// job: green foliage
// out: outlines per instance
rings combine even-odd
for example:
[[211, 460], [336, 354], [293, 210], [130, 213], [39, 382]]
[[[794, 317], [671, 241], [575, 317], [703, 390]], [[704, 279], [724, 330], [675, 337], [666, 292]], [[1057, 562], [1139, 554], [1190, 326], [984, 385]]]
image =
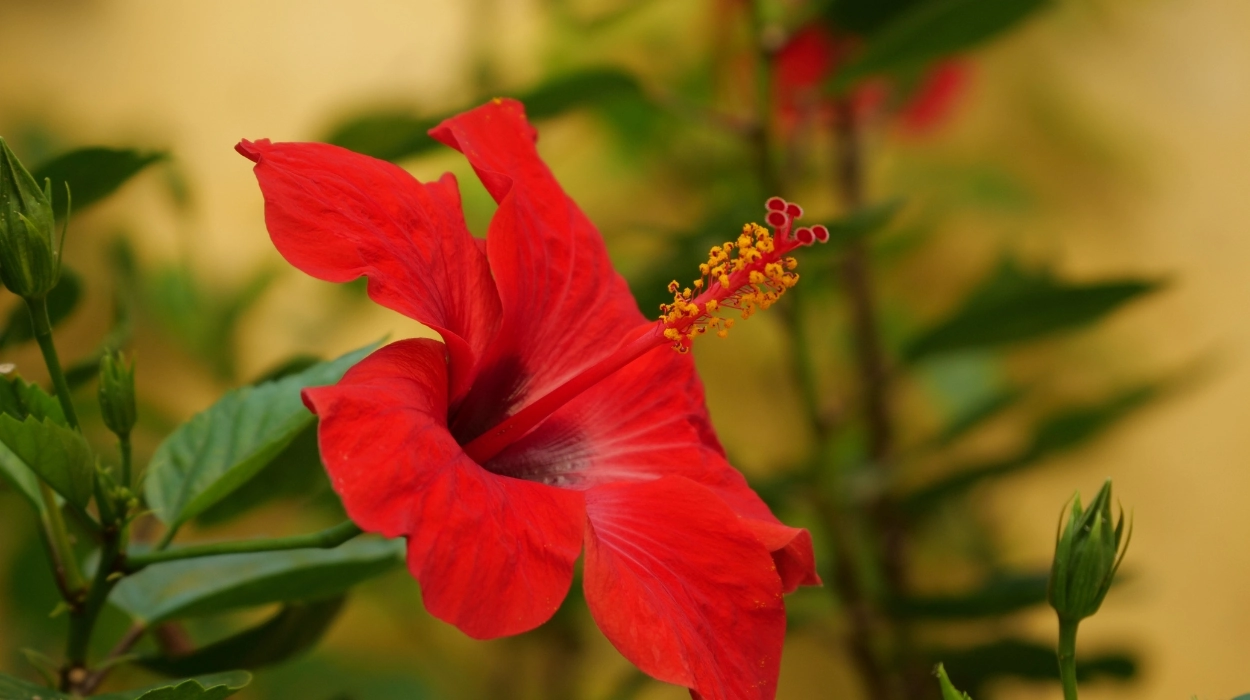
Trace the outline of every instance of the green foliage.
[[341, 513], [341, 507], [333, 493], [320, 456], [317, 437], [317, 427], [315, 422], [300, 433], [251, 480], [200, 514], [195, 520], [197, 524], [209, 526], [230, 521], [263, 505], [282, 498], [297, 498], [302, 505], [324, 505], [333, 507], [336, 513]]
[[200, 514], [250, 480], [300, 433], [316, 420], [299, 399], [301, 390], [307, 387], [331, 384], [376, 346], [369, 346], [332, 361], [319, 364], [295, 375], [256, 386], [236, 389], [177, 429], [159, 446], [150, 463], [145, 487], [148, 503], [159, 518], [173, 529]]
[[[219, 700], [228, 697], [249, 684], [251, 680], [250, 674], [240, 671], [219, 673], [186, 680], [152, 686], [140, 689], [94, 696], [98, 700]], [[0, 697], [4, 700], [75, 700], [72, 696], [0, 673]]]
[[923, 0], [833, 0], [826, 9], [825, 16], [836, 28], [855, 34], [871, 34], [904, 12], [923, 2]]
[[[46, 297], [46, 301], [51, 324], [55, 328], [70, 315], [79, 303], [82, 293], [82, 285], [81, 278], [69, 268], [62, 266], [59, 280]], [[17, 345], [34, 339], [34, 332], [29, 312], [25, 304], [16, 305], [10, 314], [4, 330], [0, 332], [0, 348]]]
[[902, 353], [904, 361], [912, 363], [943, 353], [1002, 346], [1034, 340], [1087, 326], [1105, 317], [1129, 302], [1160, 288], [1160, 282], [1135, 279], [1121, 279], [1087, 283], [1072, 283], [1061, 280], [1048, 271], [1029, 272], [1022, 270], [1008, 259], [970, 294], [954, 312], [907, 343]]
[[[2, 377], [0, 381], [0, 416], [24, 422], [29, 417], [36, 420], [49, 420], [59, 425], [66, 424], [63, 412], [57, 401], [36, 385], [26, 383], [19, 377]], [[0, 440], [0, 476], [10, 483], [41, 514], [44, 508], [36, 475], [20, 456], [16, 454]]]
[[[395, 161], [422, 154], [439, 145], [426, 133], [448, 117], [466, 110], [467, 106], [429, 118], [416, 117], [406, 110], [372, 112], [348, 118], [331, 130], [324, 140], [351, 150], [385, 160]], [[586, 69], [554, 77], [516, 96], [525, 106], [529, 119], [537, 120], [553, 117], [578, 108], [603, 105], [620, 99], [641, 96], [642, 90], [634, 77], [619, 69], [606, 67]]]
[[237, 325], [243, 314], [257, 302], [275, 279], [274, 271], [264, 268], [256, 271], [236, 289], [224, 290], [208, 287], [185, 265], [174, 265], [150, 271], [135, 272], [139, 276], [143, 305], [171, 334], [175, 340], [208, 364], [218, 377], [225, 380], [235, 380], [234, 350], [232, 344]]
[[0, 463], [15, 458], [78, 509], [85, 509], [92, 496], [94, 485], [94, 458], [88, 445], [80, 433], [57, 423], [49, 418], [39, 419], [32, 415], [20, 421], [11, 415], [0, 415], [0, 440], [5, 450], [0, 452]]
[[[930, 651], [929, 656], [935, 663], [940, 660], [944, 665], [953, 684], [974, 697], [988, 697], [986, 685], [995, 679], [1010, 678], [1038, 681], [1056, 681], [1059, 677], [1055, 650], [1051, 646], [1017, 638], [1007, 638], [964, 649], [940, 649]], [[1087, 653], [1077, 660], [1077, 676], [1083, 683], [1100, 678], [1127, 680], [1136, 676], [1139, 664], [1136, 658], [1129, 652], [1113, 651], [1101, 653]]]
[[1047, 0], [924, 0], [914, 3], [892, 16], [869, 37], [863, 51], [838, 71], [834, 79], [837, 88], [847, 88], [860, 79], [871, 75], [908, 71], [949, 55], [968, 50], [1005, 32], [1047, 5]]
[[1086, 444], [1101, 435], [1137, 410], [1147, 405], [1161, 396], [1164, 388], [1162, 384], [1145, 384], [1122, 391], [1100, 402], [1088, 405], [1063, 407], [1050, 413], [1038, 423], [1029, 442], [1016, 454], [1004, 458], [954, 469], [951, 475], [919, 489], [904, 497], [901, 502], [902, 509], [913, 516], [924, 513], [984, 481], [1014, 473], [1036, 465], [1045, 459]]
[[936, 668], [935, 672], [939, 680], [943, 700], [972, 700], [969, 695], [956, 689], [951, 683], [943, 665], [939, 663]]
[[909, 597], [896, 600], [890, 607], [893, 614], [907, 619], [941, 620], [964, 620], [1003, 616], [1044, 603], [1047, 599], [1047, 586], [1050, 577], [1046, 574], [1028, 574], [1024, 575], [1001, 575], [992, 578], [976, 590], [963, 594], [948, 596]]
[[230, 669], [255, 669], [276, 664], [303, 653], [316, 645], [328, 630], [343, 607], [345, 596], [306, 603], [290, 603], [265, 622], [181, 656], [144, 657], [138, 661], [148, 668], [163, 674], [173, 676], [188, 676]]
[[224, 672], [167, 684], [158, 685], [135, 691], [128, 691], [97, 696], [98, 700], [220, 700], [230, 696], [248, 685], [251, 681], [251, 675], [243, 671]]
[[313, 601], [339, 595], [361, 582], [391, 570], [400, 563], [403, 551], [403, 542], [372, 539], [357, 539], [332, 550], [308, 549], [228, 555], [173, 561], [151, 566], [122, 580], [110, 600], [137, 620], [150, 624], [162, 621], [213, 614], [236, 609], [281, 602]]
[[[74, 209], [81, 211], [111, 194], [131, 178], [150, 165], [166, 158], [166, 154], [161, 152], [147, 152], [131, 149], [117, 149], [101, 147], [87, 147], [66, 153], [38, 167], [34, 174], [37, 181], [42, 182], [47, 178], [51, 180], [53, 193], [64, 193], [68, 184], [72, 194]], [[57, 219], [66, 215], [66, 207], [62, 199], [58, 199], [55, 207]]]
[[1018, 404], [1026, 394], [1025, 390], [1014, 387], [1009, 387], [987, 395], [953, 418], [935, 437], [933, 441], [937, 446], [945, 447], [953, 444], [957, 441]]

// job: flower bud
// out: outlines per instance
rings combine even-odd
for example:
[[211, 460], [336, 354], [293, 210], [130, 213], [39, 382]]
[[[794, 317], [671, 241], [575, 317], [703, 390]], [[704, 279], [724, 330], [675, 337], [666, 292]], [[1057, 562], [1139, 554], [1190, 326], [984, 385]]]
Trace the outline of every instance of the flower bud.
[[1097, 612], [1111, 585], [1126, 551], [1131, 534], [1131, 523], [1126, 537], [1122, 508], [1113, 525], [1111, 506], [1112, 481], [1107, 480], [1087, 509], [1082, 509], [1079, 494], [1075, 496], [1068, 514], [1067, 522], [1057, 539], [1048, 592], [1048, 600], [1062, 620], [1079, 621]]
[[0, 281], [14, 293], [28, 299], [42, 299], [55, 286], [59, 275], [59, 247], [55, 242], [55, 218], [52, 207], [50, 179], [42, 190], [0, 137]]
[[104, 422], [109, 429], [121, 438], [129, 435], [136, 421], [136, 407], [133, 362], [127, 362], [120, 352], [110, 349], [102, 357], [100, 363], [99, 401]]

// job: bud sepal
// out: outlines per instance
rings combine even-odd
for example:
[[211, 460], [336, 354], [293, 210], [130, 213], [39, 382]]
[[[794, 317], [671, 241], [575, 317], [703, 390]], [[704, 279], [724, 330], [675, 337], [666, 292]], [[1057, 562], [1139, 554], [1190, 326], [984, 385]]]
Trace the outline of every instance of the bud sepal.
[[1113, 519], [1111, 508], [1112, 481], [1107, 480], [1086, 510], [1082, 508], [1079, 493], [1074, 497], [1067, 511], [1067, 521], [1058, 534], [1048, 590], [1048, 601], [1062, 620], [1079, 621], [1096, 613], [1112, 584], [1131, 538], [1131, 521], [1126, 529], [1122, 507], [1117, 518]]
[[26, 299], [43, 299], [56, 286], [60, 273], [64, 230], [58, 240], [56, 236], [51, 181], [46, 179], [42, 189], [0, 137], [0, 280], [12, 292]]

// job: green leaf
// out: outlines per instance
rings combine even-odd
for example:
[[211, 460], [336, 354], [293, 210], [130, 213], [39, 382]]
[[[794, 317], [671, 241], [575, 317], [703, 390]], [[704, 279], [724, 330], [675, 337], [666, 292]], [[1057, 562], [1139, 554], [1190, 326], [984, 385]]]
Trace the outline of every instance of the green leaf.
[[1046, 602], [1049, 572], [1043, 574], [999, 576], [991, 579], [978, 589], [968, 593], [950, 596], [909, 597], [897, 600], [891, 606], [892, 613], [901, 618], [935, 620], [966, 620], [1007, 615]]
[[153, 686], [143, 689], [95, 696], [95, 700], [221, 700], [234, 694], [249, 684], [252, 679], [251, 674], [244, 671], [233, 671], [202, 676], [196, 678]]
[[1019, 404], [1027, 392], [1017, 387], [1008, 387], [986, 396], [954, 417], [933, 440], [934, 444], [941, 447], [949, 446], [1007, 410]]
[[229, 497], [218, 502], [199, 515], [194, 521], [201, 526], [211, 526], [230, 521], [267, 503], [284, 498], [300, 498], [300, 505], [307, 506], [313, 497], [324, 494], [328, 501], [339, 502], [333, 496], [328, 477], [320, 458], [317, 436], [317, 427], [315, 422], [306, 428], [251, 480], [232, 493]]
[[145, 488], [148, 503], [159, 518], [172, 528], [178, 526], [208, 509], [251, 479], [316, 419], [301, 402], [300, 391], [306, 387], [332, 384], [374, 348], [375, 344], [276, 381], [231, 391], [215, 404], [175, 430], [157, 449], [149, 465]]
[[838, 28], [851, 33], [862, 35], [873, 33], [907, 10], [924, 1], [922, 0], [834, 0], [825, 12], [825, 17]]
[[353, 540], [332, 550], [308, 549], [214, 556], [154, 564], [119, 582], [110, 600], [137, 620], [150, 624], [168, 620], [219, 613], [223, 611], [274, 603], [318, 600], [342, 594], [358, 583], [390, 570], [402, 562], [403, 542], [364, 538]]
[[421, 681], [419, 675], [431, 662], [411, 659], [401, 660], [375, 654], [368, 657], [361, 655], [345, 660], [345, 654], [314, 654], [268, 670], [258, 678], [255, 688], [258, 697], [274, 700], [298, 699], [323, 700], [433, 700], [449, 696], [436, 693], [425, 683]]
[[[385, 160], [394, 161], [419, 155], [440, 145], [426, 133], [446, 119], [474, 105], [433, 117], [418, 117], [403, 109], [372, 112], [347, 119], [332, 130], [324, 140], [356, 152]], [[570, 73], [552, 78], [516, 96], [525, 105], [527, 116], [532, 120], [549, 118], [579, 107], [603, 104], [611, 100], [642, 94], [640, 86], [630, 74], [615, 68], [599, 67]]]
[[[987, 696], [985, 685], [993, 680], [1006, 677], [1030, 680], [1057, 680], [1059, 676], [1054, 647], [1025, 640], [1009, 638], [970, 648], [957, 650], [951, 649], [931, 651], [929, 657], [935, 661], [941, 660], [954, 684], [974, 696]], [[1077, 677], [1082, 683], [1101, 678], [1123, 681], [1131, 680], [1137, 673], [1138, 663], [1133, 653], [1125, 651], [1106, 652], [1101, 654], [1082, 651], [1077, 661]]]
[[275, 616], [257, 626], [208, 645], [186, 655], [175, 657], [142, 657], [138, 663], [159, 673], [175, 676], [187, 676], [239, 668], [251, 670], [280, 663], [309, 650], [323, 637], [343, 607], [345, 595], [325, 600], [285, 605]]
[[904, 347], [902, 354], [905, 361], [911, 363], [942, 353], [995, 347], [1034, 340], [1090, 325], [1135, 299], [1160, 288], [1161, 283], [1153, 280], [1121, 279], [1082, 284], [1065, 282], [1044, 271], [1036, 273], [1022, 271], [1008, 260], [986, 281], [970, 294], [953, 314], [921, 333]]
[[1093, 440], [1136, 411], [1162, 396], [1166, 387], [1160, 383], [1140, 385], [1121, 392], [1101, 402], [1091, 405], [1066, 407], [1052, 413], [1038, 424], [1029, 443], [1013, 456], [955, 469], [953, 474], [920, 489], [905, 497], [901, 504], [902, 509], [913, 516], [922, 514], [986, 480], [1021, 471], [1057, 454], [1077, 448]]
[[[46, 299], [49, 318], [53, 328], [57, 327], [76, 307], [81, 297], [82, 289], [81, 278], [67, 267], [62, 266], [58, 283], [49, 293]], [[25, 342], [34, 339], [33, 327], [27, 306], [23, 303], [16, 306], [10, 314], [7, 324], [0, 334], [0, 348]]]
[[913, 5], [894, 17], [869, 38], [863, 51], [834, 75], [834, 89], [845, 89], [861, 78], [876, 74], [913, 70], [938, 59], [970, 49], [1012, 28], [1048, 4], [1048, 0], [926, 0]]
[[866, 207], [840, 220], [826, 224], [830, 234], [829, 244], [841, 247], [860, 240], [882, 229], [892, 221], [904, 205], [904, 200], [896, 198], [872, 206]]
[[[95, 700], [220, 700], [233, 694], [247, 685], [251, 680], [251, 675], [241, 670], [227, 673], [220, 673], [177, 682], [173, 685], [166, 683], [139, 689], [94, 696]], [[0, 700], [76, 700], [72, 696], [0, 673]]]
[[939, 663], [936, 668], [936, 674], [939, 680], [943, 700], [972, 700], [969, 695], [958, 690], [951, 683], [945, 669], [943, 664]]
[[44, 506], [37, 478], [27, 465], [4, 445], [0, 443], [0, 478], [7, 482], [19, 493], [25, 498], [36, 512], [42, 515], [44, 511]]
[[41, 420], [32, 415], [20, 421], [11, 415], [0, 415], [0, 441], [10, 454], [0, 453], [0, 461], [8, 461], [10, 455], [15, 458], [41, 478], [55, 491], [77, 508], [84, 509], [92, 496], [94, 485], [94, 458], [88, 445], [81, 434], [48, 418]]
[[[61, 426], [66, 424], [62, 410], [56, 399], [46, 393], [37, 385], [25, 383], [19, 376], [0, 377], [0, 413], [22, 422], [30, 417], [40, 420], [49, 420]], [[30, 502], [39, 514], [45, 511], [37, 476], [23, 460], [0, 441], [0, 477], [7, 481]]]
[[65, 189], [68, 182], [74, 211], [80, 211], [111, 194], [132, 177], [150, 165], [165, 158], [167, 154], [160, 152], [144, 152], [132, 149], [118, 149], [99, 147], [88, 147], [66, 153], [38, 167], [33, 174], [37, 182], [42, 184], [46, 178], [51, 178], [55, 212], [58, 218], [65, 216], [66, 210]]
[[31, 683], [0, 672], [0, 697], [4, 700], [70, 700], [70, 696], [59, 693], [44, 686]]

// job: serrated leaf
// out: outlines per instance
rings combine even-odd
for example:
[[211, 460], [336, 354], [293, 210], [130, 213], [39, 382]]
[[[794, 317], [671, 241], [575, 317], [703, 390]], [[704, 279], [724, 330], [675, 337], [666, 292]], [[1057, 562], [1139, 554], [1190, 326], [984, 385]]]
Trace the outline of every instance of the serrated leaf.
[[[66, 425], [62, 410], [56, 399], [46, 393], [37, 385], [26, 383], [18, 376], [0, 377], [0, 413], [20, 421], [32, 416], [41, 420], [46, 418], [60, 425]], [[0, 477], [11, 484], [41, 515], [45, 511], [37, 477], [30, 467], [0, 441]]]
[[277, 381], [236, 389], [177, 429], [158, 447], [149, 465], [145, 488], [148, 504], [160, 519], [173, 528], [200, 514], [251, 479], [316, 419], [302, 403], [299, 392], [306, 387], [332, 384], [377, 345], [372, 345]]
[[42, 185], [47, 177], [51, 179], [55, 213], [58, 218], [64, 217], [66, 212], [66, 182], [69, 186], [74, 212], [81, 211], [106, 197], [122, 186], [125, 182], [148, 166], [165, 158], [166, 154], [159, 152], [144, 152], [132, 149], [117, 149], [101, 147], [88, 147], [69, 152], [39, 166], [33, 174], [36, 181]]
[[1016, 454], [1000, 459], [957, 468], [951, 475], [919, 489], [902, 499], [901, 508], [913, 516], [925, 513], [937, 505], [957, 496], [983, 481], [1021, 471], [1057, 454], [1079, 447], [1101, 435], [1137, 410], [1149, 404], [1163, 395], [1165, 387], [1162, 383], [1141, 385], [1118, 393], [1098, 403], [1082, 406], [1067, 406], [1051, 413], [1038, 424], [1028, 444]]
[[[465, 110], [461, 109], [432, 117], [415, 116], [405, 109], [372, 112], [349, 118], [334, 128], [324, 140], [356, 152], [385, 160], [394, 161], [419, 155], [440, 145], [426, 133], [447, 118]], [[624, 96], [642, 95], [636, 79], [620, 69], [602, 67], [573, 72], [552, 78], [516, 96], [526, 107], [527, 116], [532, 120], [548, 118], [582, 106], [597, 104]]]
[[307, 651], [319, 642], [342, 609], [345, 596], [325, 600], [285, 605], [276, 615], [256, 626], [178, 657], [145, 657], [138, 660], [140, 664], [159, 673], [176, 676], [188, 676], [235, 668], [253, 670], [282, 662]]
[[904, 347], [902, 354], [906, 362], [913, 363], [938, 354], [995, 347], [1035, 340], [1088, 326], [1133, 300], [1160, 288], [1162, 283], [1154, 280], [1118, 279], [1087, 283], [1070, 283], [1057, 279], [1047, 272], [1033, 273], [1021, 271], [1009, 262], [1002, 266], [966, 298], [952, 314], [920, 334]]
[[[970, 648], [956, 650], [952, 649], [932, 651], [928, 656], [936, 662], [941, 660], [955, 685], [975, 696], [986, 696], [985, 685], [992, 680], [1008, 677], [1030, 680], [1055, 680], [1059, 678], [1054, 647], [1025, 640], [1009, 638]], [[1130, 680], [1136, 675], [1138, 664], [1134, 653], [1126, 651], [1095, 653], [1083, 651], [1077, 660], [1077, 677], [1082, 683], [1101, 678], [1123, 681]]]
[[157, 685], [138, 690], [126, 691], [95, 696], [95, 700], [221, 700], [234, 694], [249, 684], [252, 679], [251, 674], [244, 671], [231, 671]]
[[[82, 287], [81, 278], [67, 267], [62, 266], [58, 283], [49, 293], [46, 300], [50, 323], [54, 329], [71, 314], [81, 298]], [[6, 326], [0, 334], [0, 348], [26, 342], [34, 339], [33, 327], [27, 306], [23, 303], [16, 306], [10, 314]]]
[[[94, 696], [95, 700], [220, 700], [233, 694], [247, 685], [251, 680], [251, 675], [242, 671], [226, 672], [176, 682], [172, 684], [166, 683], [139, 689]], [[75, 697], [4, 674], [0, 672], [0, 700], [76, 700]]]
[[223, 611], [274, 603], [318, 600], [342, 594], [356, 584], [390, 570], [402, 562], [403, 542], [365, 538], [353, 540], [334, 549], [307, 549], [260, 553], [237, 554], [172, 561], [150, 566], [120, 582], [109, 600], [137, 620], [150, 624], [168, 620], [218, 613]]
[[958, 690], [954, 686], [950, 681], [943, 664], [939, 663], [936, 668], [936, 675], [938, 677], [943, 700], [972, 700], [969, 695]]
[[1001, 616], [1046, 603], [1049, 572], [1041, 574], [1004, 576], [993, 578], [976, 590], [964, 594], [944, 596], [915, 596], [896, 600], [890, 607], [893, 614], [901, 618], [935, 620], [965, 620]]
[[[94, 459], [89, 446], [79, 432], [58, 424], [47, 418], [40, 420], [32, 415], [23, 420], [5, 414], [0, 416], [0, 441], [11, 455], [17, 459], [75, 507], [83, 510], [90, 500], [94, 487]], [[0, 459], [8, 459], [9, 455], [2, 455]]]
[[845, 89], [861, 78], [878, 74], [912, 70], [938, 59], [970, 49], [1003, 33], [1049, 4], [1047, 0], [927, 0], [915, 4], [894, 16], [869, 38], [862, 52], [838, 71], [834, 78], [834, 89]]

